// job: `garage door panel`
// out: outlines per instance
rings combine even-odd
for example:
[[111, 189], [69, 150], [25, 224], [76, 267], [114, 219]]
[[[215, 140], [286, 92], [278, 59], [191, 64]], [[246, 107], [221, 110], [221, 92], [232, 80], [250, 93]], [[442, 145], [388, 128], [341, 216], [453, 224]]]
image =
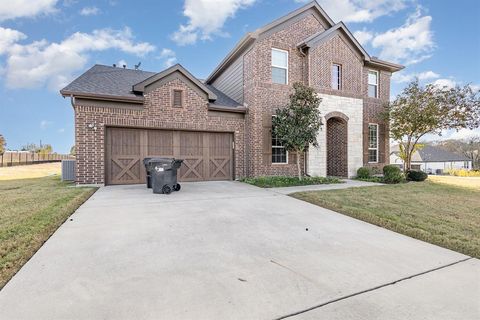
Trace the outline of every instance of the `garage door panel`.
[[173, 157], [174, 151], [173, 131], [153, 130], [146, 130], [147, 138], [147, 152], [149, 156], [164, 156]]
[[123, 128], [108, 128], [106, 136], [106, 162], [105, 167], [107, 184], [136, 184], [145, 182], [145, 175], [143, 161], [144, 157], [172, 157], [185, 160], [177, 175], [180, 181], [229, 180], [233, 178], [233, 158], [232, 133], [216, 133], [187, 131], [155, 130]]

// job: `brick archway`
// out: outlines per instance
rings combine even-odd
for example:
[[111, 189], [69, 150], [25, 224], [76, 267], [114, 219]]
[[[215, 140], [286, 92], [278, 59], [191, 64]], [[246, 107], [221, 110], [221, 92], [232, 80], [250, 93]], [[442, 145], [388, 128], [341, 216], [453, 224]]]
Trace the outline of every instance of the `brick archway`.
[[327, 119], [327, 133], [326, 131], [327, 139], [327, 176], [348, 177], [348, 125], [347, 118], [334, 116]]

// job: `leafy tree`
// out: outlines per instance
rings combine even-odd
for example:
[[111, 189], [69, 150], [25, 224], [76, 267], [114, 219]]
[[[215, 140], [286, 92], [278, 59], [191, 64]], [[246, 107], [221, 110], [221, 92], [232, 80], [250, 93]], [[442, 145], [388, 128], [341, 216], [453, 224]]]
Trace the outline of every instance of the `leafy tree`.
[[76, 154], [76, 149], [75, 145], [73, 145], [70, 150], [70, 155], [75, 156]]
[[470, 86], [450, 88], [443, 87], [443, 88], [430, 84], [424, 87], [419, 86], [418, 78], [407, 86], [399, 96], [393, 102], [388, 105], [384, 116], [390, 121], [390, 134], [392, 139], [399, 144], [400, 148], [404, 150], [405, 171], [411, 170], [411, 159], [413, 154], [418, 148], [417, 144], [421, 138], [428, 134], [437, 134], [441, 135], [442, 131], [452, 129], [459, 130], [465, 128], [473, 129], [480, 126], [480, 91], [474, 92]]
[[37, 153], [44, 155], [51, 154], [53, 153], [53, 149], [51, 145], [49, 144], [45, 144], [40, 148], [38, 149]]
[[6, 145], [6, 141], [3, 135], [1, 133], [0, 135], [0, 155], [3, 155], [5, 151]]
[[300, 155], [305, 153], [306, 148], [310, 145], [318, 146], [317, 138], [318, 132], [322, 124], [320, 113], [318, 108], [321, 101], [313, 89], [300, 83], [293, 84], [294, 92], [290, 96], [290, 100], [287, 106], [276, 111], [276, 116], [272, 118], [273, 129], [273, 133], [282, 143], [286, 150], [297, 154], [296, 160], [297, 164], [298, 176], [301, 181], [302, 178], [300, 164]]

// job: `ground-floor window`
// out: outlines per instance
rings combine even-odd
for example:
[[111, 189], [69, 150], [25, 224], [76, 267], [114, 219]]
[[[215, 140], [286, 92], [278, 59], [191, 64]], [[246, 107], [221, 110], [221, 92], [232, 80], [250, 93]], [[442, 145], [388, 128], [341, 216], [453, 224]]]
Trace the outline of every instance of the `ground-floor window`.
[[371, 163], [378, 163], [378, 124], [369, 124], [368, 127], [368, 162]]
[[282, 144], [280, 140], [275, 136], [273, 124], [272, 125], [272, 163], [280, 164], [284, 164], [288, 163], [288, 153], [284, 146]]

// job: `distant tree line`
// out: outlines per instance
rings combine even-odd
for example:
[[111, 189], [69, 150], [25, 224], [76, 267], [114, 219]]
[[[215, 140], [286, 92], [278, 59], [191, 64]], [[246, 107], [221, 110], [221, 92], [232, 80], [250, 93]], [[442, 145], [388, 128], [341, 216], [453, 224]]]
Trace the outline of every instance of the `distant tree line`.
[[51, 154], [53, 153], [53, 149], [51, 145], [49, 144], [45, 144], [37, 145], [34, 143], [30, 143], [25, 145], [21, 148], [21, 151], [29, 151], [34, 153], [43, 154]]

